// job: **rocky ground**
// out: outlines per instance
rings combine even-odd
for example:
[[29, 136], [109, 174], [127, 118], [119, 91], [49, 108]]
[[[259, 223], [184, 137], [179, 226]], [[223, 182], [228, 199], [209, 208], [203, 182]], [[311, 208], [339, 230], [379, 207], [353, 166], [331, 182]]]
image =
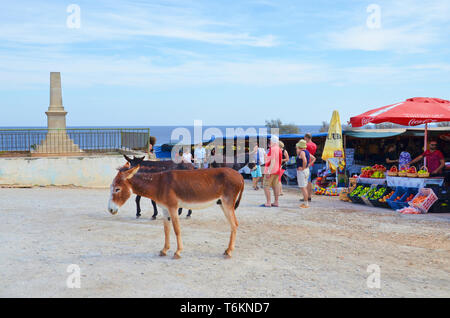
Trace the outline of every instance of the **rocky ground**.
[[[186, 219], [184, 211], [181, 221], [184, 249], [181, 260], [157, 256], [164, 243], [163, 227], [161, 213], [156, 221], [150, 220], [151, 208], [150, 201], [142, 199], [143, 217], [135, 220], [134, 200], [130, 199], [115, 217], [106, 212], [109, 189], [57, 188], [0, 188], [0, 296], [7, 297], [338, 297], [450, 297], [450, 218], [449, 214], [400, 215], [388, 209], [373, 208], [340, 201], [335, 197], [314, 197], [310, 209], [300, 209], [298, 188], [287, 188], [278, 208], [262, 208], [257, 206], [264, 202], [262, 190], [255, 191], [246, 183], [246, 190], [237, 214], [239, 224], [235, 251], [232, 259], [224, 259], [222, 254], [229, 240], [229, 226], [220, 209], [215, 206], [199, 211], [194, 211], [191, 219]], [[69, 264], [76, 264], [80, 269], [80, 288], [67, 288], [66, 280], [72, 273], [67, 271]], [[368, 268], [372, 264], [380, 269], [380, 288], [367, 288]], [[177, 242], [172, 231], [172, 255]]]

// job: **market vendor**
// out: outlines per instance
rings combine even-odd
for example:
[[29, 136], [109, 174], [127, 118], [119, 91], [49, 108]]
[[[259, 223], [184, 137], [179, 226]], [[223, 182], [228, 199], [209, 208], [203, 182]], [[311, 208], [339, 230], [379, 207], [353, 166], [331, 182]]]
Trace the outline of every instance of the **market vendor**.
[[399, 162], [398, 157], [396, 151], [396, 145], [394, 144], [390, 144], [387, 148], [386, 150], [385, 161], [388, 164], [395, 164]]
[[433, 140], [429, 144], [429, 149], [425, 151], [425, 152], [414, 159], [409, 163], [411, 165], [421, 160], [425, 157], [426, 159], [426, 165], [430, 176], [436, 176], [442, 174], [445, 165], [444, 156], [441, 151], [437, 149], [437, 141]]

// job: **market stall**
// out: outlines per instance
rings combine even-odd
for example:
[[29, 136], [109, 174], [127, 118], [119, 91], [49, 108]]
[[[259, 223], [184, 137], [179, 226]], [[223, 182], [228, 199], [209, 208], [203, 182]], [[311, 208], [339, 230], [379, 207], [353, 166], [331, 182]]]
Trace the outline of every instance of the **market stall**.
[[[437, 168], [432, 174], [427, 169], [426, 155], [419, 171], [415, 166], [409, 165], [410, 159], [400, 166], [392, 165], [388, 171], [383, 165], [376, 165], [362, 169], [356, 185], [349, 190], [348, 197], [352, 202], [393, 209], [401, 213], [412, 214], [426, 213], [433, 207], [437, 207], [440, 212], [450, 212], [449, 199], [449, 193], [443, 176], [436, 175]], [[427, 151], [427, 135], [428, 123], [446, 121], [450, 121], [450, 101], [434, 98], [412, 98], [403, 102], [374, 109], [349, 119], [352, 127], [360, 127], [372, 123], [380, 123], [389, 122], [403, 125], [414, 126], [425, 124], [424, 145], [424, 151]], [[400, 162], [394, 161], [385, 160], [389, 162]]]
[[386, 179], [387, 185], [391, 187], [403, 187], [418, 188], [422, 188], [428, 185], [434, 185], [443, 186], [444, 182], [444, 178], [442, 177], [422, 178], [400, 177], [391, 176], [387, 176]]

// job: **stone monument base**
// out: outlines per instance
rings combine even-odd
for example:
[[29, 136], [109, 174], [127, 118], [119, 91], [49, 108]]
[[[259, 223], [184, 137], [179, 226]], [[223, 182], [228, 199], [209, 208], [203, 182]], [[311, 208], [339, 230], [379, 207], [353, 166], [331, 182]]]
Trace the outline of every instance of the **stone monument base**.
[[84, 152], [79, 148], [79, 146], [74, 143], [72, 139], [71, 140], [64, 129], [60, 131], [52, 131], [48, 132], [45, 140], [40, 143], [32, 153], [78, 153]]

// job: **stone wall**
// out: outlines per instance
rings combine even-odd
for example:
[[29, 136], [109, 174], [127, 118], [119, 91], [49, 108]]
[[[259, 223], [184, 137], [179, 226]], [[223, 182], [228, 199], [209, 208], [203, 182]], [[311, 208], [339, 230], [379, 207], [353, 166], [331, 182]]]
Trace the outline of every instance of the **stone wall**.
[[52, 157], [38, 158], [34, 157], [30, 158], [0, 158], [0, 185], [29, 185], [33, 186], [64, 185], [71, 185], [83, 187], [109, 187], [114, 177], [117, 173], [116, 168], [125, 164], [126, 162], [123, 156], [94, 156], [92, 157]]

